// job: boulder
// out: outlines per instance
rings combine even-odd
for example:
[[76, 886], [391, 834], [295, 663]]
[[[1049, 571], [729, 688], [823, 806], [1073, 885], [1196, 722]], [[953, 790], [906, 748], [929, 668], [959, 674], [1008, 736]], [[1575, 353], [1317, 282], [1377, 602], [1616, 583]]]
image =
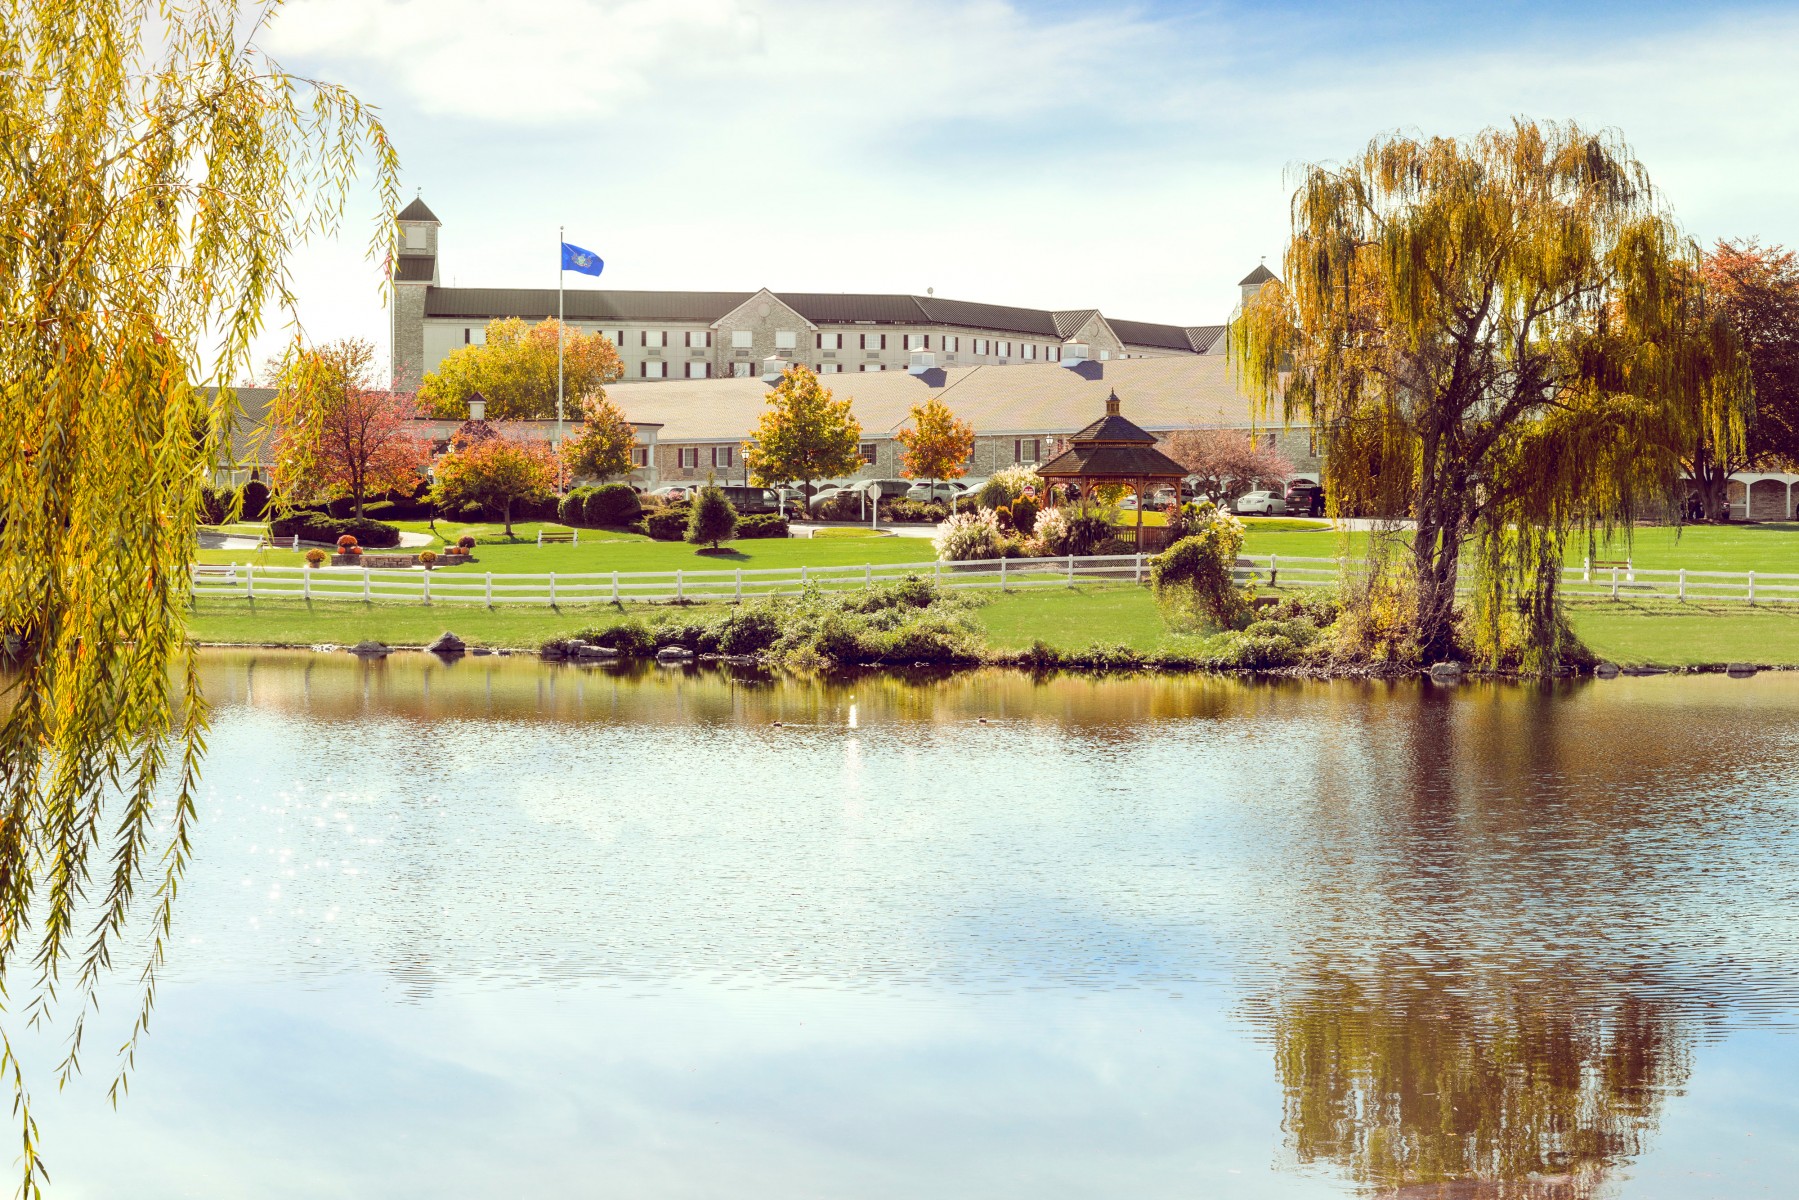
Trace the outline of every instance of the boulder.
[[349, 649], [351, 653], [360, 657], [367, 658], [385, 657], [391, 653], [391, 648], [378, 641], [370, 640], [364, 640]]
[[658, 651], [656, 657], [659, 662], [684, 662], [693, 659], [693, 652], [684, 647], [676, 646], [668, 646]]
[[1444, 661], [1432, 664], [1429, 669], [1430, 676], [1436, 680], [1452, 681], [1459, 680], [1463, 671], [1462, 664], [1454, 661]]
[[1608, 661], [1602, 661], [1594, 666], [1594, 674], [1601, 678], [1614, 678], [1621, 674], [1621, 669], [1618, 664]]
[[582, 644], [576, 648], [576, 656], [585, 659], [613, 659], [618, 657], [618, 652], [615, 648], [588, 644]]
[[468, 648], [464, 640], [450, 631], [445, 631], [427, 646], [427, 650], [442, 655], [458, 655], [467, 652]]
[[492, 655], [493, 651], [488, 647], [475, 647], [470, 651], [475, 657]]
[[1738, 662], [1727, 663], [1727, 675], [1734, 677], [1747, 677], [1756, 674], [1760, 669], [1757, 664]]

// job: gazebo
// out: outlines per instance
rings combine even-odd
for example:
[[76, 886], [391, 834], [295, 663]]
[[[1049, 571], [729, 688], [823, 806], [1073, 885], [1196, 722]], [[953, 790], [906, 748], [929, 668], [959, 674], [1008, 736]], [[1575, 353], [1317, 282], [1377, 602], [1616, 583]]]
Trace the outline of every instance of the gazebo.
[[1141, 550], [1143, 493], [1147, 484], [1174, 483], [1178, 494], [1179, 484], [1189, 473], [1188, 469], [1154, 447], [1158, 439], [1120, 415], [1121, 402], [1114, 389], [1106, 399], [1106, 415], [1070, 437], [1068, 448], [1036, 471], [1051, 486], [1057, 483], [1073, 484], [1081, 493], [1084, 509], [1086, 496], [1096, 485], [1121, 484], [1131, 487], [1137, 498], [1136, 543]]

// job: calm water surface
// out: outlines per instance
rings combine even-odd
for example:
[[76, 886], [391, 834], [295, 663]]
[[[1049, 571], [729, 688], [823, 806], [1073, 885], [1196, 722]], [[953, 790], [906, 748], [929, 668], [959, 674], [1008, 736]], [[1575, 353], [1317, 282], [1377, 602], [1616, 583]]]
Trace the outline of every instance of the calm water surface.
[[211, 655], [205, 685], [218, 706], [198, 855], [177, 918], [178, 943], [131, 1099], [115, 1114], [102, 1104], [104, 1065], [45, 1110], [56, 1196], [1209, 1197], [1790, 1197], [1799, 1165], [1799, 676], [1622, 679], [1555, 687], [1241, 683], [1217, 680], [1046, 680], [993, 672], [932, 681], [781, 682], [664, 670], [619, 673], [489, 657], [454, 663], [261, 653]]

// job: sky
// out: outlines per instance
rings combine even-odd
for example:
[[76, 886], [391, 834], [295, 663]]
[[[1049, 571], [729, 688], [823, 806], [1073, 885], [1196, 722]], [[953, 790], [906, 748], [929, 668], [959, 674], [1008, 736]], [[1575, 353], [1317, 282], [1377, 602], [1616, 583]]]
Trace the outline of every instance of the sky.
[[[601, 280], [571, 276], [571, 285], [642, 289], [909, 292], [1190, 325], [1227, 320], [1241, 279], [1265, 257], [1277, 271], [1288, 228], [1289, 171], [1297, 164], [1344, 159], [1389, 130], [1462, 137], [1521, 116], [1618, 129], [1692, 236], [1799, 244], [1799, 6], [1660, 3], [1447, 4], [1334, 2], [1078, 4], [1052, 0], [532, 0], [290, 0], [255, 41], [291, 71], [345, 84], [378, 109], [400, 154], [405, 200], [420, 195], [440, 219], [442, 282], [463, 286], [555, 287], [558, 231], [607, 260]], [[366, 186], [342, 241], [308, 246], [295, 264], [300, 323], [308, 340], [367, 336], [387, 359], [380, 268], [363, 253], [375, 208]]]

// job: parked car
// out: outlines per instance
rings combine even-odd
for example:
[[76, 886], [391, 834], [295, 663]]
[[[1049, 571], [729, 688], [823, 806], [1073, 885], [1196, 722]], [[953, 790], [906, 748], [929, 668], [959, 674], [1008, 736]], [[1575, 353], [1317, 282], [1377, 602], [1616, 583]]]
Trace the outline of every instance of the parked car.
[[1302, 512], [1310, 516], [1319, 517], [1324, 516], [1325, 506], [1324, 492], [1321, 485], [1307, 480], [1298, 480], [1289, 485], [1285, 496], [1288, 512]]
[[910, 501], [925, 503], [934, 502], [951, 503], [965, 493], [962, 484], [951, 481], [914, 483], [904, 492], [904, 498]]
[[780, 511], [780, 498], [773, 489], [742, 486], [721, 486], [720, 490], [738, 513], [749, 515], [775, 513]]
[[879, 500], [887, 501], [906, 497], [912, 486], [911, 481], [902, 479], [877, 479], [873, 480], [852, 482], [849, 486]]
[[1287, 507], [1284, 498], [1276, 492], [1264, 490], [1248, 492], [1238, 499], [1233, 506], [1233, 511], [1240, 515], [1252, 514], [1275, 515], [1285, 514]]
[[692, 500], [696, 490], [692, 485], [671, 485], [661, 485], [647, 493], [648, 497], [668, 503], [674, 503]]

